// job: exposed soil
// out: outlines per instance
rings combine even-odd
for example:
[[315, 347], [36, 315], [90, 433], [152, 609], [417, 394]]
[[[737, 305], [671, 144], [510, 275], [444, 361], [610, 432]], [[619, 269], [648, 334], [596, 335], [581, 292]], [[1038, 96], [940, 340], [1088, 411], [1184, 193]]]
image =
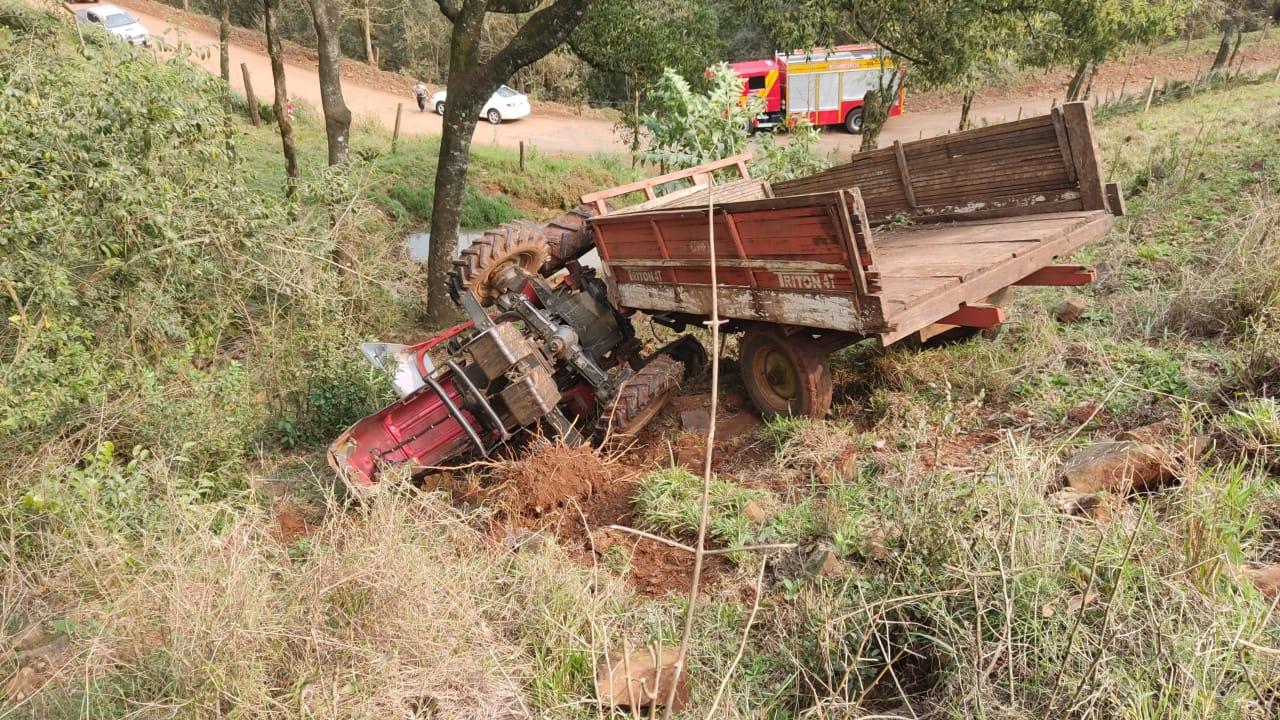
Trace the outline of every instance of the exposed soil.
[[304, 511], [295, 505], [282, 502], [276, 506], [274, 513], [274, 535], [283, 545], [290, 545], [311, 534], [314, 529], [313, 524], [306, 519]]

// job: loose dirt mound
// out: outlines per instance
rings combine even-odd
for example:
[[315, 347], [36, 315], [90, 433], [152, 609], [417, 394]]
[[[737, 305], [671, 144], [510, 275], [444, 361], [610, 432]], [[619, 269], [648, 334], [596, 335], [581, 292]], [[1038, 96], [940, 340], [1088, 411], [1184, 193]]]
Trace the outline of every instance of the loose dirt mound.
[[613, 473], [600, 456], [588, 446], [570, 447], [559, 444], [541, 443], [521, 458], [503, 463], [496, 468], [493, 476], [496, 484], [492, 495], [509, 519], [516, 520], [520, 518], [538, 519], [571, 505], [575, 501], [583, 501], [591, 496], [595, 488], [609, 484], [613, 479]]

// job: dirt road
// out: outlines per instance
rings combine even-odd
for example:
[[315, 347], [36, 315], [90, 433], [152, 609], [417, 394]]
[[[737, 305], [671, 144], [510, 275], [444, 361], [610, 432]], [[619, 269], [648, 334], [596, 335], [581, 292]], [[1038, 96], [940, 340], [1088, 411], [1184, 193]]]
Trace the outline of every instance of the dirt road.
[[[477, 144], [516, 148], [521, 141], [543, 152], [582, 154], [597, 152], [627, 153], [626, 144], [616, 135], [612, 119], [574, 115], [558, 105], [535, 102], [532, 116], [497, 126], [480, 121], [473, 140]], [[397, 104], [405, 105], [401, 128], [405, 134], [441, 133], [441, 118], [431, 111], [420, 113], [408, 88], [412, 82], [392, 73], [378, 71], [353, 61], [343, 61], [345, 100], [355, 116], [371, 118], [388, 128], [394, 124]], [[184, 41], [197, 51], [191, 60], [210, 73], [218, 73], [218, 39], [214, 20], [148, 0], [113, 0], [137, 16], [153, 35], [173, 46]], [[1048, 111], [1066, 81], [1051, 73], [1022, 86], [982, 91], [972, 112], [976, 122], [995, 122]], [[882, 142], [905, 141], [945, 134], [958, 127], [959, 103], [943, 95], [922, 96], [914, 100], [909, 94], [906, 114], [890, 120], [881, 136]], [[1206, 66], [1200, 57], [1158, 59], [1158, 64], [1145, 61], [1138, 67], [1119, 62], [1106, 65], [1095, 82], [1102, 92], [1122, 86], [1118, 76], [1123, 71], [1128, 92], [1138, 91], [1150, 75], [1190, 79]], [[233, 88], [243, 93], [242, 63], [247, 66], [257, 97], [269, 100], [274, 91], [269, 61], [260, 35], [237, 27], [230, 46]], [[319, 77], [309, 51], [294, 46], [286, 51], [286, 79], [290, 96], [320, 109]], [[842, 157], [857, 150], [860, 138], [831, 128], [822, 134], [821, 147]], [[1280, 46], [1268, 45], [1246, 50], [1246, 68], [1272, 67], [1280, 56]], [[915, 112], [913, 103], [926, 108]]]

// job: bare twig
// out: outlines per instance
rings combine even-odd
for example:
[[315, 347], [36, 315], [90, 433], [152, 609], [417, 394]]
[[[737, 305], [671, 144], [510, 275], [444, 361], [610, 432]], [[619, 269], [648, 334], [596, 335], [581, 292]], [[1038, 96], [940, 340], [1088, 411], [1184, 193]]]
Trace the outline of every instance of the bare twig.
[[[714, 448], [718, 402], [718, 389], [720, 350], [720, 320], [718, 310], [718, 286], [715, 242], [714, 193], [714, 178], [708, 175], [707, 194], [708, 224], [708, 247], [710, 278], [711, 312], [708, 322], [711, 332], [711, 378], [709, 419], [703, 467], [703, 477], [699, 524], [694, 556], [694, 564], [682, 634], [674, 667], [673, 679], [678, 680], [683, 672], [688, 643], [691, 636], [705, 556], [706, 537], [710, 511], [711, 468]], [[670, 719], [678, 682], [673, 682], [668, 690], [663, 715], [664, 719]]]
[[749, 635], [760, 606], [761, 601], [766, 560], [762, 557], [754, 588], [754, 598], [752, 608], [749, 614], [737, 652], [725, 672], [712, 704], [706, 715], [707, 720], [712, 720], [716, 715], [717, 710], [729, 682], [744, 653]]

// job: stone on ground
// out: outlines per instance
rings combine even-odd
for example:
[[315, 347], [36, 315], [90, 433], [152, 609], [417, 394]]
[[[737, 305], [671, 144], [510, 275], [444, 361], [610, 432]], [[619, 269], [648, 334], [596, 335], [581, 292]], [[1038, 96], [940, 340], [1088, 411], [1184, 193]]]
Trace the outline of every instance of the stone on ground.
[[1065, 486], [1075, 490], [1087, 493], [1107, 492], [1119, 494], [1152, 489], [1174, 478], [1174, 462], [1168, 454], [1154, 445], [1129, 440], [1096, 442], [1078, 452], [1068, 460], [1062, 471], [1062, 476]]
[[622, 707], [637, 710], [643, 708], [665, 706], [672, 686], [675, 681], [675, 693], [671, 704], [672, 710], [679, 712], [688, 703], [688, 688], [686, 674], [681, 671], [677, 677], [675, 665], [678, 657], [678, 648], [661, 646], [655, 650], [647, 648], [628, 653], [614, 652], [596, 665], [595, 684], [598, 703], [604, 707]]
[[1272, 564], [1245, 568], [1244, 573], [1255, 585], [1264, 596], [1270, 599], [1280, 598], [1280, 564]]
[[1089, 304], [1087, 300], [1078, 296], [1072, 296], [1062, 301], [1056, 308], [1054, 314], [1058, 321], [1066, 323], [1076, 322], [1081, 319]]

